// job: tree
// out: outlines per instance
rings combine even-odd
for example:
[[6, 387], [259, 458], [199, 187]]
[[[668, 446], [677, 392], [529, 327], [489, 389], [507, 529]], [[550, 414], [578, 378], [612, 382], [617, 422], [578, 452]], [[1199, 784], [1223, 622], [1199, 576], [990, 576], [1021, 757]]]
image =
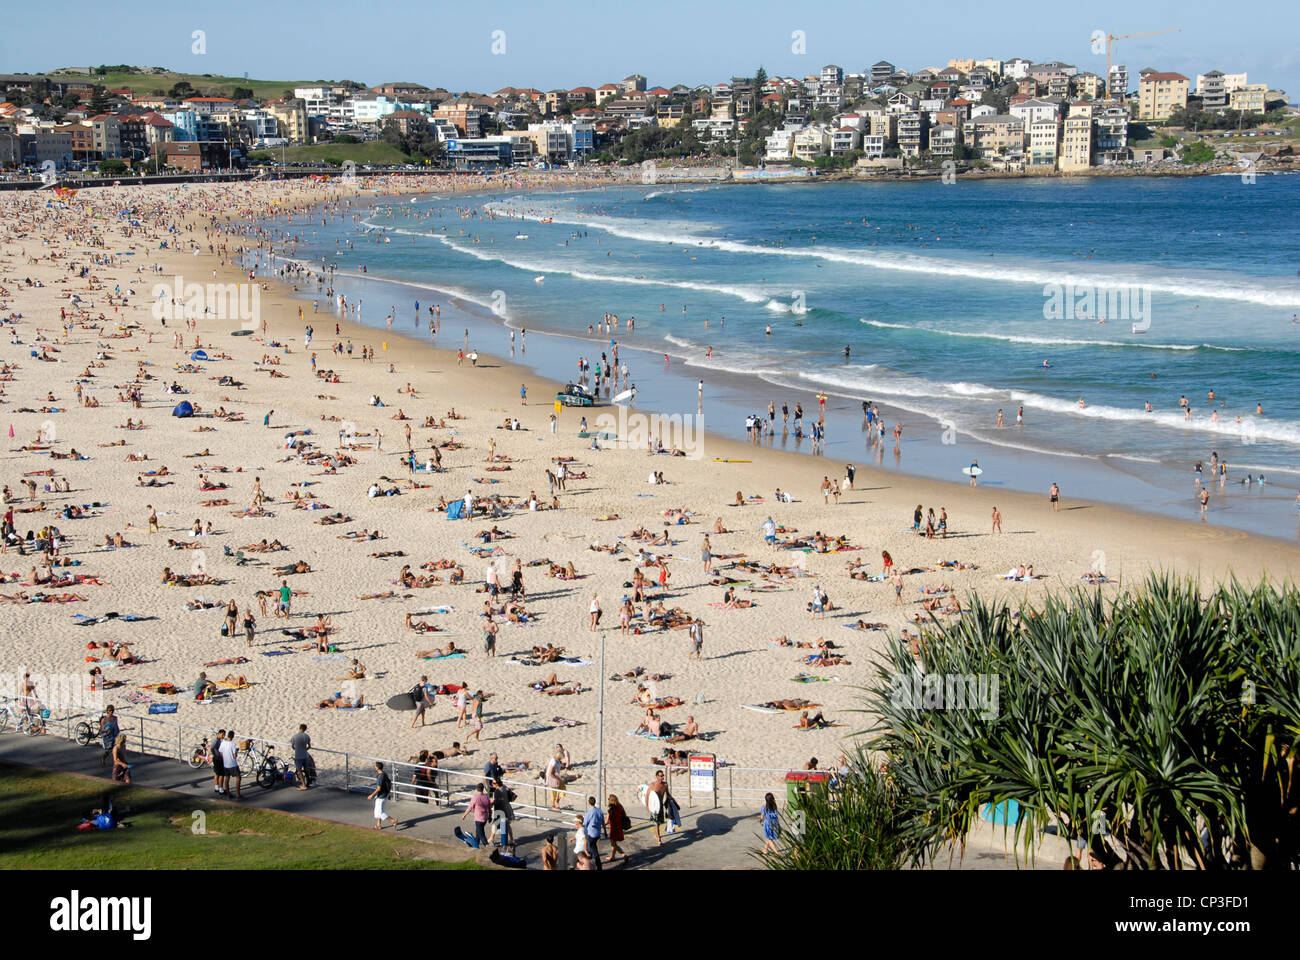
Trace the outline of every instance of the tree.
[[1216, 152], [1213, 147], [1205, 143], [1199, 141], [1183, 145], [1180, 156], [1181, 162], [1192, 164], [1211, 162], [1215, 158]]
[[255, 96], [252, 88], [237, 86], [232, 89], [231, 97], [235, 100], [242, 100], [251, 99]]
[[975, 830], [987, 805], [1019, 804], [1014, 837], [1028, 853], [1047, 831], [1082, 841], [1103, 864], [1131, 869], [1294, 869], [1300, 860], [1300, 657], [1300, 590], [1293, 586], [1225, 584], [1204, 597], [1196, 582], [1152, 573], [1138, 588], [1109, 599], [1084, 587], [1019, 611], [972, 597], [967, 616], [949, 625], [936, 621], [922, 629], [916, 656], [908, 642], [892, 637], [863, 705], [880, 718], [866, 747], [886, 753], [889, 776], [897, 791], [897, 822], [911, 861], [920, 863]]
[[169, 91], [168, 95], [173, 98], [182, 99], [193, 96], [194, 90], [193, 86], [187, 81], [182, 80], [175, 83]]
[[115, 158], [109, 158], [99, 162], [98, 167], [98, 172], [102, 175], [111, 175], [120, 174], [126, 171], [127, 167], [123, 160]]
[[102, 85], [95, 85], [89, 103], [89, 110], [92, 115], [100, 114], [106, 112], [110, 105], [110, 100], [106, 90]]
[[755, 72], [753, 80], [754, 89], [756, 94], [761, 93], [762, 86], [768, 81], [768, 75], [764, 67], [760, 65]]

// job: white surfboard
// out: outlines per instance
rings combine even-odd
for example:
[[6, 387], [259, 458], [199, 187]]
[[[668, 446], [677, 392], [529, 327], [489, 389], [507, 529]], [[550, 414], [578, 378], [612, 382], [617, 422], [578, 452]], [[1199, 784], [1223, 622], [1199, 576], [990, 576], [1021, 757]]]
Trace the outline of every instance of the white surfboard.
[[633, 396], [633, 390], [626, 390], [612, 397], [612, 403], [621, 403], [629, 399]]
[[976, 467], [968, 467], [963, 468], [962, 473], [968, 476], [980, 476], [983, 472], [982, 468]]
[[651, 816], [656, 816], [660, 813], [661, 803], [658, 793], [647, 788], [646, 791], [646, 807]]

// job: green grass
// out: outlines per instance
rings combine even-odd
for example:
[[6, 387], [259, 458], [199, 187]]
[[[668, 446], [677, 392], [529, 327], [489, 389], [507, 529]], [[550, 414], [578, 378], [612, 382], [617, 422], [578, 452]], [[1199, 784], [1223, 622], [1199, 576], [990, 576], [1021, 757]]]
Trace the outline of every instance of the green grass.
[[[89, 778], [0, 763], [0, 870], [39, 869], [478, 869], [474, 860], [448, 862], [432, 859], [433, 846], [366, 829], [307, 819], [280, 812], [245, 808], [153, 789], [129, 787]], [[114, 808], [131, 827], [108, 831], [76, 831], [77, 824], [111, 794]], [[192, 831], [196, 811], [204, 812], [206, 833], [198, 836]]]
[[[382, 140], [358, 144], [332, 143], [285, 147], [284, 159], [289, 162], [323, 162], [334, 160], [341, 162], [351, 160], [358, 164], [393, 164], [404, 165], [415, 161], [390, 144]], [[253, 159], [264, 158], [279, 161], [281, 157], [280, 149], [253, 152]]]
[[[110, 71], [104, 75], [62, 75], [67, 79], [85, 80], [102, 85], [109, 89], [130, 88], [136, 96], [149, 95], [155, 90], [169, 91], [173, 85], [182, 80], [189, 82], [198, 96], [230, 96], [235, 87], [251, 89], [257, 98], [280, 98], [286, 89], [332, 81], [274, 80], [263, 80], [215, 75], [211, 76], [167, 71], [161, 74]], [[61, 76], [52, 72], [49, 76]]]

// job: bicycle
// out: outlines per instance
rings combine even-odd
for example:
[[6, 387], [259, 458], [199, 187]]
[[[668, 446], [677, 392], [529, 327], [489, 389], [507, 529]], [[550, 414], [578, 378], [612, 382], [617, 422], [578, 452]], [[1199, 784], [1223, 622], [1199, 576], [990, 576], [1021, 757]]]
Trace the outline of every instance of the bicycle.
[[78, 744], [83, 747], [89, 745], [92, 741], [97, 740], [101, 737], [101, 726], [99, 718], [91, 720], [79, 722], [75, 728], [75, 739]]
[[[273, 748], [268, 746], [257, 771], [257, 782], [263, 789], [270, 789], [281, 783], [291, 783], [295, 781], [296, 777], [293, 765], [274, 755]], [[315, 780], [314, 765], [309, 763], [307, 767], [307, 779], [308, 785]]]
[[34, 712], [27, 706], [15, 707], [11, 705], [12, 701], [5, 699], [0, 702], [0, 733], [5, 732], [12, 722], [14, 730], [32, 736], [45, 732], [45, 721], [51, 713], [48, 709], [42, 709], [38, 712]]
[[209, 738], [205, 737], [201, 742], [193, 748], [187, 758], [187, 761], [191, 769], [197, 769], [206, 764], [211, 765], [213, 761], [213, 752], [209, 742]]

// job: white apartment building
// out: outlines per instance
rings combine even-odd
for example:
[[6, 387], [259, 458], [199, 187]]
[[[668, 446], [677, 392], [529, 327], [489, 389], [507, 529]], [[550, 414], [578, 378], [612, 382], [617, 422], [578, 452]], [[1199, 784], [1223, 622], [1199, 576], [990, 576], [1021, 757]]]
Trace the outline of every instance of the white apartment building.
[[1060, 115], [1060, 103], [1054, 100], [1046, 99], [1031, 99], [1012, 105], [1009, 109], [1009, 114], [1022, 120], [1027, 127], [1033, 123], [1039, 121], [1050, 120], [1055, 121]]
[[1028, 125], [1028, 134], [1029, 144], [1027, 161], [1030, 166], [1056, 166], [1060, 140], [1060, 122], [1056, 117], [1031, 121]]

